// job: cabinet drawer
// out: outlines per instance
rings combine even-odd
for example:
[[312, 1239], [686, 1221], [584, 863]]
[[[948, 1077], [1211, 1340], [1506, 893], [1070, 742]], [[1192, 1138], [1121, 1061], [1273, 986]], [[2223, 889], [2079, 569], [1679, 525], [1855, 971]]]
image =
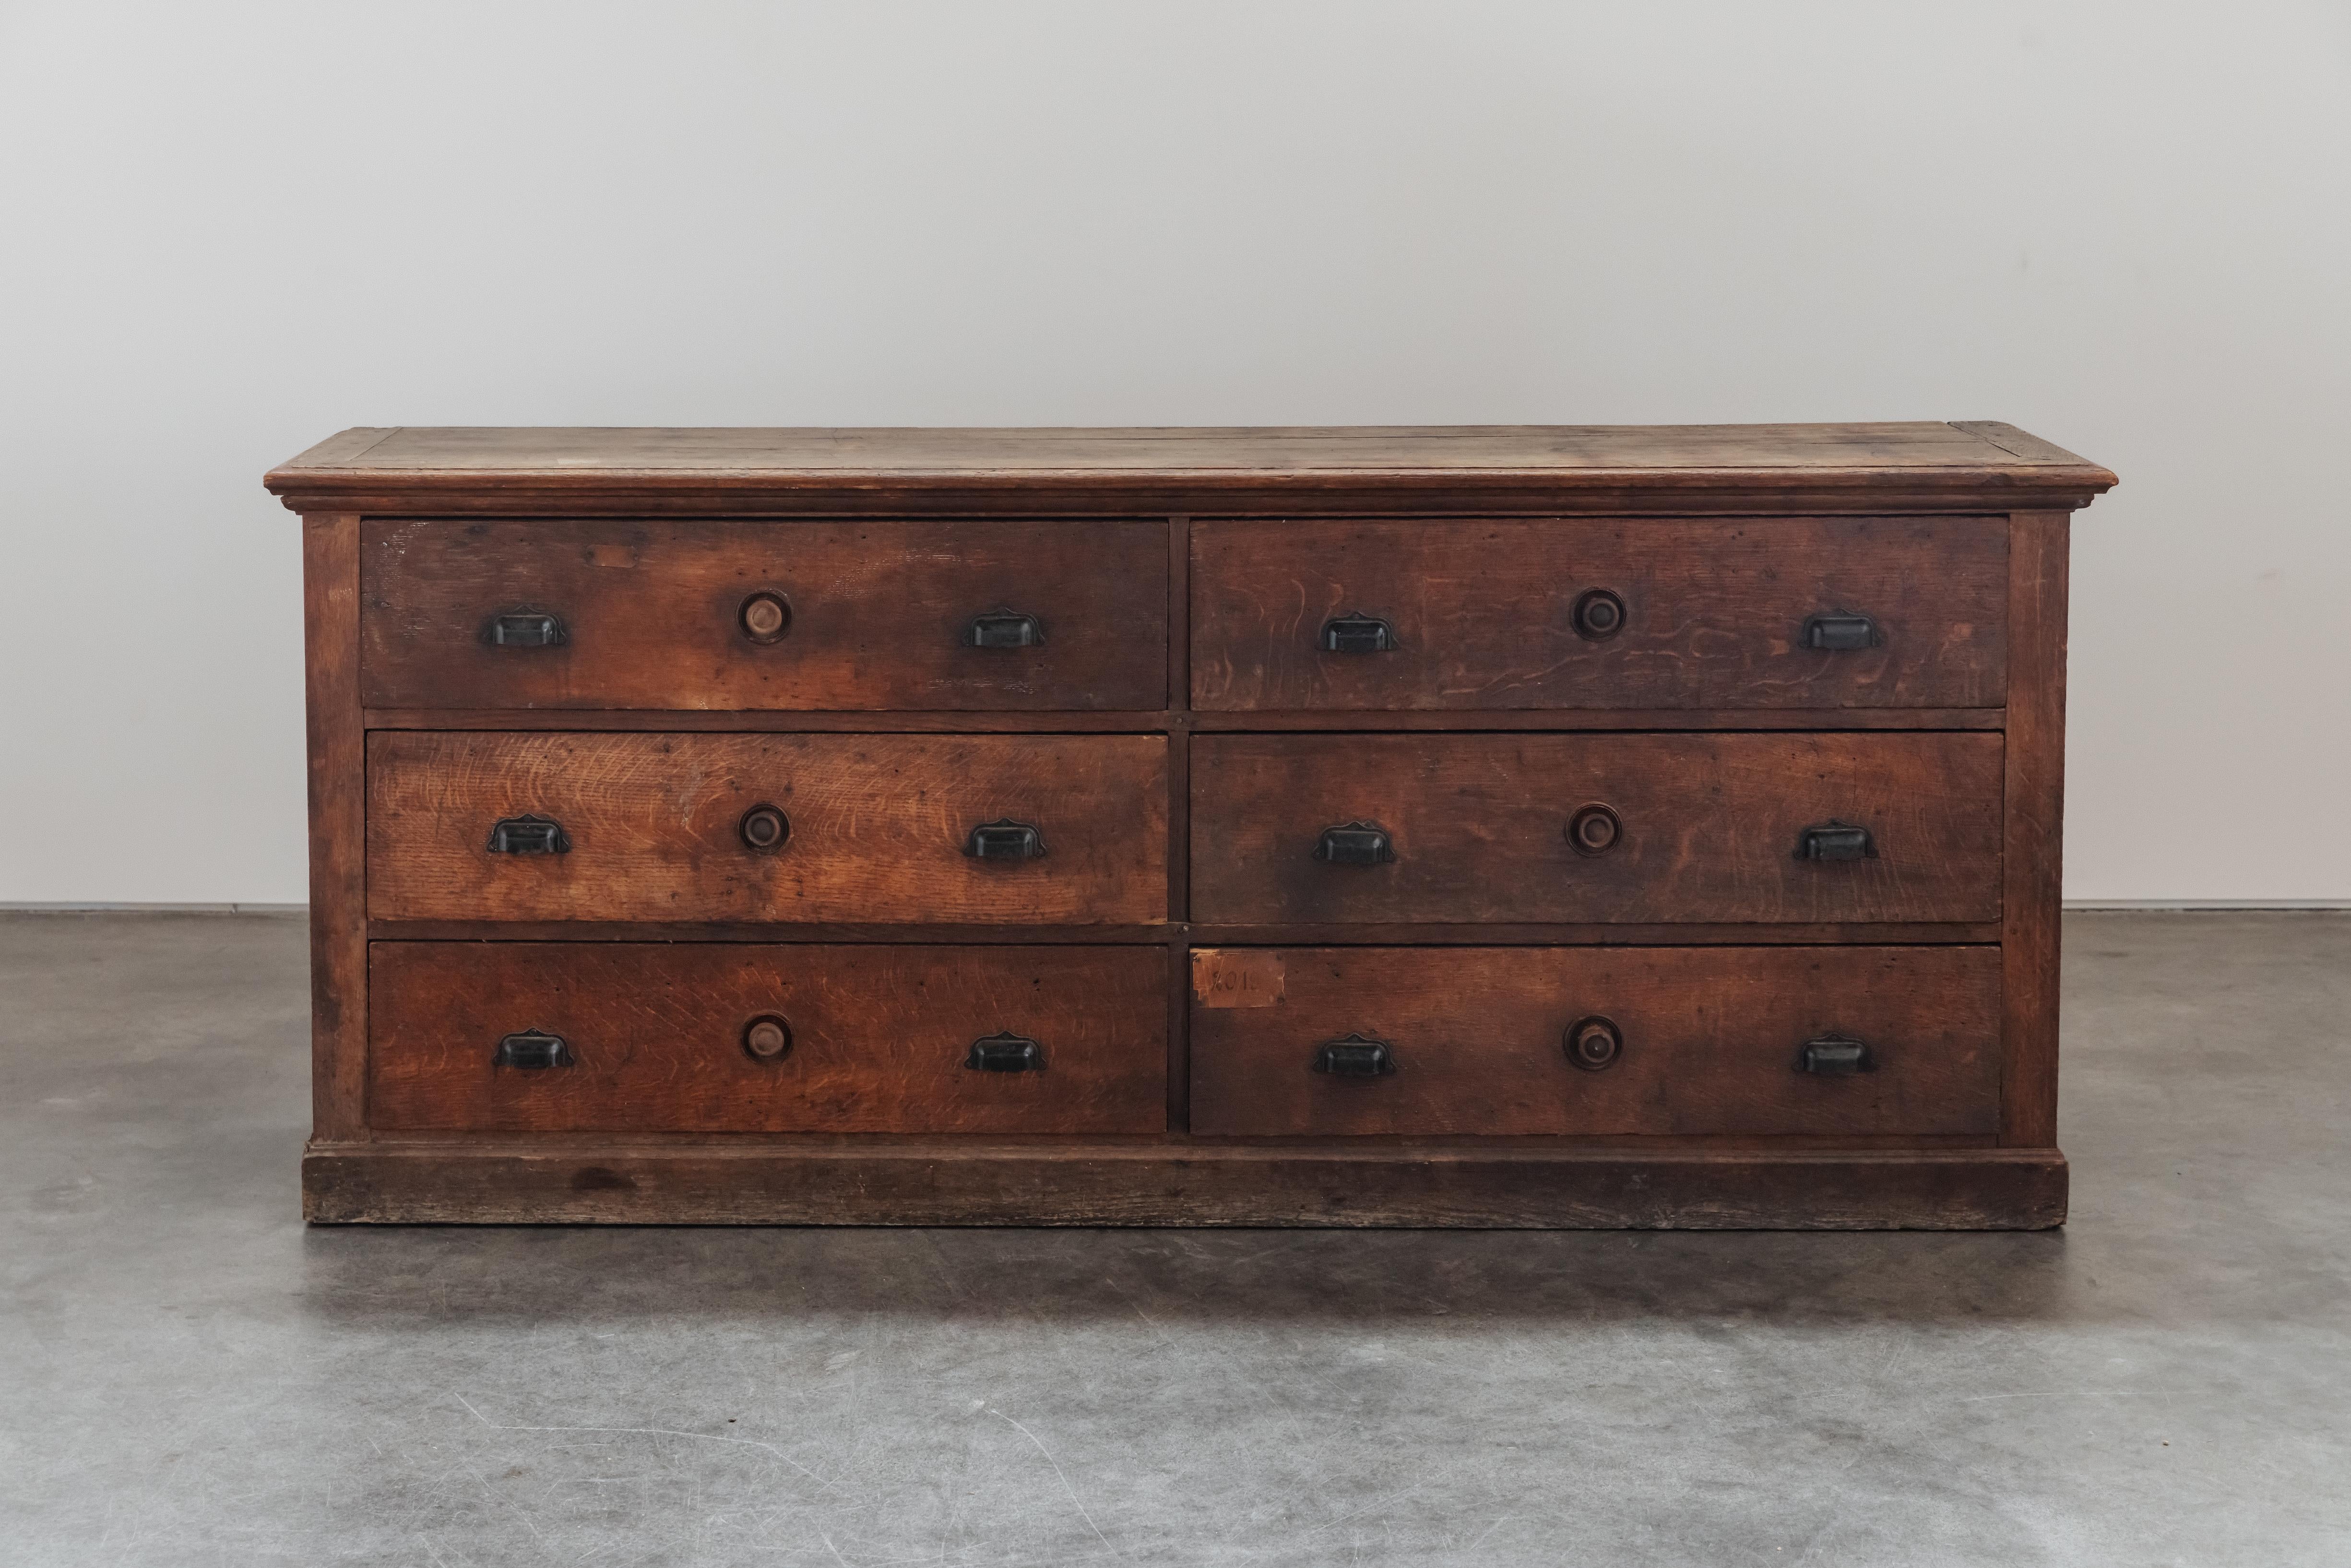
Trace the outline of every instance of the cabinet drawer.
[[362, 529], [360, 645], [362, 702], [371, 707], [929, 710], [1160, 709], [1166, 688], [1167, 543], [1165, 524], [1102, 522], [381, 521]]
[[367, 747], [367, 886], [370, 915], [387, 919], [998, 923], [1144, 923], [1166, 919], [1166, 758], [1163, 737], [1114, 736], [778, 735], [377, 732]]
[[[2002, 738], [1993, 734], [1197, 736], [1191, 753], [1192, 916], [1213, 923], [1464, 922], [1987, 922], [2000, 918]], [[1804, 858], [1860, 849], [1859, 858]]]
[[[2000, 955], [1994, 947], [1709, 948], [1706, 949], [1346, 948], [1198, 950], [1193, 956], [1190, 1128], [1201, 1134], [1993, 1134], [1999, 1124]], [[1842, 1074], [1801, 1070], [1813, 1041], [1816, 1067], [1849, 1061], [1857, 1040], [1865, 1070]], [[1334, 1040], [1353, 1052], [1324, 1066], [1387, 1069], [1362, 1073], [1316, 1070], [1320, 1052]], [[1568, 1047], [1579, 1034], [1594, 1066], [1578, 1066]]]
[[1192, 703], [1208, 710], [1999, 706], [2005, 701], [2007, 522], [1998, 517], [1574, 521], [1217, 522], [1192, 526]]
[[369, 1108], [371, 1125], [385, 1129], [561, 1132], [1155, 1133], [1164, 1129], [1166, 956], [1160, 948], [398, 943], [370, 946]]

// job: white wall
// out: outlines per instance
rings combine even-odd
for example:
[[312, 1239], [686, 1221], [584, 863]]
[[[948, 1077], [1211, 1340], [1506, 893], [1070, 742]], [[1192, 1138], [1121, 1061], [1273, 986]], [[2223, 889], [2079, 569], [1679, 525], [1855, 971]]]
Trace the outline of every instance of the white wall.
[[2068, 893], [2076, 898], [2351, 899], [2351, 549], [2343, 473], [2351, 372], [2351, 20], [2324, 4], [1144, 4], [179, 5], [34, 0], [0, 10], [0, 901], [298, 901], [305, 890], [296, 521], [258, 487], [263, 469], [341, 426], [364, 423], [1082, 423], [2007, 419], [2112, 465], [2126, 480], [2076, 530]]

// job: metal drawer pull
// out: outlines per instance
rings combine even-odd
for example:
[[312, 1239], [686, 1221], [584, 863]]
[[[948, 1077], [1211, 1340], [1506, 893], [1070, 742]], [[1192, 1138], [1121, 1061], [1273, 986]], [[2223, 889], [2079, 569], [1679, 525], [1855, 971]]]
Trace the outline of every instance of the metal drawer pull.
[[768, 1061], [778, 1059], [788, 1052], [791, 1044], [791, 1032], [787, 1019], [777, 1014], [763, 1014], [753, 1017], [745, 1027], [742, 1040], [745, 1051], [755, 1059]]
[[1038, 827], [1007, 818], [973, 827], [963, 850], [968, 857], [983, 861], [1017, 861], [1040, 858], [1047, 852]]
[[1802, 645], [1809, 649], [1831, 651], [1855, 651], [1880, 645], [1884, 640], [1874, 620], [1865, 615], [1837, 613], [1813, 615], [1804, 622]]
[[1873, 837], [1866, 828], [1832, 820], [1826, 823], [1806, 827], [1800, 834], [1795, 858], [1803, 861], [1854, 861], [1876, 857]]
[[529, 814], [496, 821], [486, 841], [488, 852], [514, 854], [559, 854], [570, 852], [571, 843], [562, 826], [554, 820]]
[[1369, 866], [1396, 862], [1392, 836], [1385, 829], [1364, 820], [1323, 829], [1311, 859], [1336, 865]]
[[1623, 1039], [1621, 1030], [1609, 1019], [1596, 1015], [1583, 1019], [1569, 1026], [1565, 1032], [1563, 1044], [1568, 1060], [1574, 1066], [1586, 1071], [1598, 1071], [1612, 1066], [1619, 1060], [1623, 1050]]
[[501, 1039], [493, 1058], [493, 1067], [536, 1071], [572, 1066], [575, 1061], [566, 1040], [558, 1035], [535, 1030], [508, 1034]]
[[1572, 623], [1578, 635], [1589, 641], [1599, 641], [1613, 637], [1623, 630], [1626, 621], [1625, 606], [1621, 597], [1611, 591], [1594, 589], [1581, 594], [1573, 606]]
[[1832, 1034], [1815, 1038], [1803, 1043], [1800, 1050], [1796, 1064], [1796, 1071], [1817, 1075], [1849, 1075], [1874, 1070], [1876, 1065], [1865, 1044], [1858, 1039]]
[[1362, 654], [1394, 651], [1399, 646], [1392, 624], [1385, 619], [1353, 612], [1326, 621], [1322, 630], [1322, 648], [1327, 652], [1353, 654]]
[[1312, 1071], [1344, 1077], [1373, 1077], [1393, 1073], [1396, 1070], [1390, 1044], [1353, 1033], [1343, 1039], [1325, 1043], [1317, 1048], [1311, 1061]]
[[978, 1039], [972, 1043], [964, 1064], [967, 1070], [994, 1072], [1040, 1071], [1044, 1066], [1041, 1046], [1036, 1040], [1003, 1031], [997, 1034]]
[[1000, 608], [974, 616], [965, 640], [968, 646], [983, 649], [1017, 649], [1040, 646], [1046, 641], [1041, 622], [1036, 616], [1005, 608]]
[[544, 612], [512, 612], [495, 616], [484, 631], [484, 640], [494, 647], [537, 648], [563, 645], [568, 640], [565, 625], [558, 616]]

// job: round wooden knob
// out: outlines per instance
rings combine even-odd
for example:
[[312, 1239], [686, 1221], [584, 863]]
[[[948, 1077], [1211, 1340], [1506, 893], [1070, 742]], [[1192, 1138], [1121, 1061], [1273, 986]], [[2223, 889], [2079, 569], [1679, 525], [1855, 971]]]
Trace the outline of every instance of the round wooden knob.
[[1578, 634], [1589, 640], [1602, 640], [1614, 635], [1623, 630], [1626, 618], [1625, 601], [1614, 591], [1595, 589], [1585, 592], [1577, 599], [1573, 609], [1573, 623]]
[[1582, 1019], [1570, 1026], [1566, 1032], [1565, 1048], [1569, 1061], [1579, 1069], [1594, 1071], [1608, 1068], [1616, 1062], [1623, 1050], [1622, 1033], [1614, 1022], [1603, 1017], [1594, 1016]]
[[1583, 808], [1571, 818], [1565, 833], [1573, 848], [1584, 855], [1600, 855], [1614, 848], [1621, 839], [1621, 822], [1616, 813], [1605, 805], [1594, 804]]
[[769, 804], [760, 804], [746, 812], [739, 824], [738, 831], [745, 845], [755, 852], [768, 852], [780, 849], [789, 837], [790, 828], [788, 817], [780, 809]]
[[774, 1060], [789, 1051], [792, 1040], [788, 1021], [777, 1015], [761, 1015], [752, 1019], [745, 1027], [742, 1044], [748, 1054], [759, 1060]]
[[781, 594], [771, 591], [763, 591], [751, 595], [743, 601], [739, 613], [739, 621], [745, 635], [755, 643], [772, 643], [781, 639], [789, 630], [791, 618], [790, 607]]

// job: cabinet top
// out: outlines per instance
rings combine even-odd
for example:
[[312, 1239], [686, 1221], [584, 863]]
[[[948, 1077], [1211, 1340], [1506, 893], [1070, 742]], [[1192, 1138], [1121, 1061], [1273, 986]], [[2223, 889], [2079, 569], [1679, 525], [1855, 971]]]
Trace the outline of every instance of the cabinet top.
[[1068, 428], [746, 428], [391, 427], [347, 429], [272, 471], [264, 483], [296, 510], [392, 512], [653, 511], [1195, 511], [1202, 514], [1354, 510], [1427, 513], [1444, 511], [2011, 510], [2077, 508], [2116, 482], [2112, 472], [2003, 423], [1908, 423], [1690, 426], [1444, 426]]

